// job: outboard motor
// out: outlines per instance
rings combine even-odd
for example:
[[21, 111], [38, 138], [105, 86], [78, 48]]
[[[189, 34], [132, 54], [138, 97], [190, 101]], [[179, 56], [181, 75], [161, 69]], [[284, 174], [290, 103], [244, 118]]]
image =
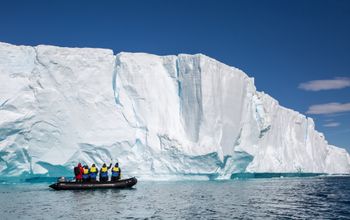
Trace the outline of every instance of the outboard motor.
[[65, 177], [62, 177], [58, 178], [57, 182], [65, 182], [66, 181]]

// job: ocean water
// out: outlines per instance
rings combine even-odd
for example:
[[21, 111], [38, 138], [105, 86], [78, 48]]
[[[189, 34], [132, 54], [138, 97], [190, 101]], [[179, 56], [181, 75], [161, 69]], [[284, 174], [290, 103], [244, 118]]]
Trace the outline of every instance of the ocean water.
[[67, 191], [54, 191], [48, 187], [49, 183], [36, 183], [4, 184], [0, 185], [0, 219], [116, 219], [251, 219], [261, 218], [284, 219], [350, 219], [350, 177], [310, 177], [308, 178], [287, 178], [243, 179], [224, 181], [184, 181], [162, 182], [139, 182], [134, 189], [124, 190]]

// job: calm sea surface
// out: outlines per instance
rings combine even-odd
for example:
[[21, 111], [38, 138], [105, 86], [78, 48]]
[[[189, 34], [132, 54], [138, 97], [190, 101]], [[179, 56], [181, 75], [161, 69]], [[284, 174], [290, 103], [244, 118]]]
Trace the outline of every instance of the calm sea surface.
[[287, 178], [253, 179], [222, 181], [198, 181], [160, 182], [138, 182], [135, 189], [127, 190], [64, 191], [55, 191], [48, 188], [49, 183], [23, 184], [0, 184], [0, 219], [122, 219], [232, 219], [236, 218], [243, 219], [269, 218], [278, 219], [350, 219], [350, 177], [313, 177], [311, 178]]

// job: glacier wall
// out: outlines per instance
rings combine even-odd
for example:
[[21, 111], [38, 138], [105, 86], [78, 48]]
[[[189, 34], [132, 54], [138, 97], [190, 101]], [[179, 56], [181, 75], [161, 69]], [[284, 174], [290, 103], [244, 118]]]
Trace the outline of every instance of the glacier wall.
[[0, 43], [0, 177], [19, 177], [72, 175], [72, 168], [77, 162], [95, 163], [99, 166], [104, 162], [112, 162], [119, 161], [126, 176], [133, 175], [143, 179], [177, 179], [181, 178], [214, 179], [229, 179], [233, 173], [246, 172], [302, 172], [325, 173], [350, 173], [350, 157], [346, 150], [329, 145], [322, 134], [315, 130], [313, 120], [299, 113], [280, 106], [278, 102], [265, 93], [256, 91], [254, 80], [238, 69], [226, 65], [200, 54], [195, 55], [161, 56], [139, 53], [120, 53], [114, 56], [113, 51], [105, 49], [77, 48], [66, 48], [40, 45], [35, 47], [10, 45], [5, 43]]

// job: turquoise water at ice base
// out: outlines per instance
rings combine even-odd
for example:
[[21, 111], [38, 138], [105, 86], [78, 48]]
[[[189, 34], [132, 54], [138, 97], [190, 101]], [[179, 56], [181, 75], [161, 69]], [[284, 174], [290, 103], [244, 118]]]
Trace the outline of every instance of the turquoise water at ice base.
[[50, 183], [22, 183], [14, 184], [4, 183], [0, 185], [0, 219], [132, 219], [232, 219], [236, 218], [253, 219], [259, 218], [288, 219], [350, 219], [350, 177], [319, 177], [297, 178], [288, 178], [242, 179], [223, 181], [184, 181], [162, 182], [147, 182], [139, 181], [134, 189], [126, 190], [63, 191], [55, 191], [47, 187]]

